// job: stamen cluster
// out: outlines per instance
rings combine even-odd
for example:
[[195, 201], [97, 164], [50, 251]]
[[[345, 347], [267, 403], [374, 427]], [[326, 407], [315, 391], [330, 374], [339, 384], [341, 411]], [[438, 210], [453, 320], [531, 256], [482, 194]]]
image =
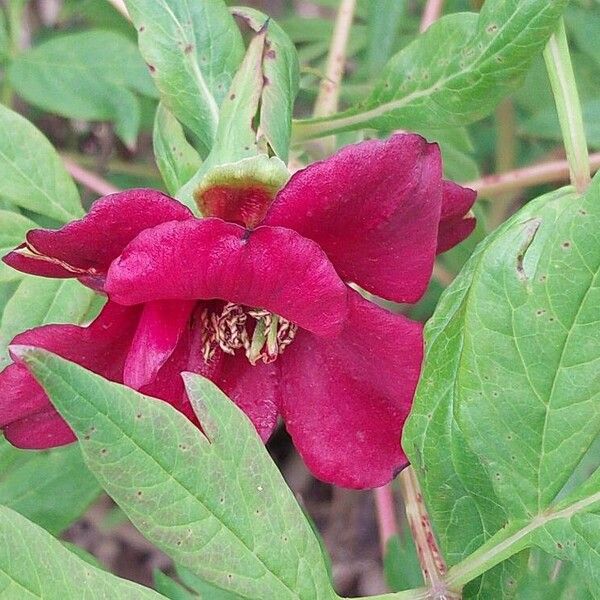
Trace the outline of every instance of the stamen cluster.
[[263, 309], [246, 309], [238, 304], [227, 302], [220, 312], [207, 307], [203, 310], [200, 319], [200, 325], [202, 329], [202, 356], [207, 365], [213, 358], [218, 347], [227, 354], [234, 355], [237, 350], [243, 348], [250, 363], [255, 366], [260, 359], [265, 363], [271, 363], [278, 357], [293, 340], [297, 331], [297, 325], [281, 317]]

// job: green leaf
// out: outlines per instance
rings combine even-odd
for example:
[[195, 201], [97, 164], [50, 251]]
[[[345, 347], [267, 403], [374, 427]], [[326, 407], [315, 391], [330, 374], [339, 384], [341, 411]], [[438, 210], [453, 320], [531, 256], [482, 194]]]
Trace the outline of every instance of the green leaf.
[[572, 33], [576, 45], [600, 66], [600, 47], [598, 43], [598, 37], [600, 34], [600, 24], [598, 6], [593, 10], [580, 8], [572, 5], [572, 2], [565, 13], [565, 21], [570, 33]]
[[389, 539], [383, 559], [384, 567], [384, 572], [387, 584], [392, 591], [402, 591], [423, 586], [423, 579], [417, 555], [415, 544], [410, 533], [410, 529], [405, 525], [400, 536], [396, 535]]
[[366, 55], [366, 61], [370, 77], [377, 78], [394, 51], [394, 45], [400, 24], [406, 13], [406, 0], [376, 0], [368, 3], [368, 43]]
[[[520, 128], [522, 132], [533, 137], [561, 141], [562, 135], [555, 107], [549, 107], [539, 111], [531, 117], [520, 124]], [[590, 148], [596, 149], [600, 148], [600, 100], [589, 100], [582, 102], [582, 112], [587, 141]]]
[[573, 566], [557, 559], [538, 549], [531, 552], [527, 570], [517, 585], [515, 600], [590, 600], [591, 596], [586, 588], [581, 585], [581, 576]]
[[44, 452], [18, 450], [2, 439], [0, 445], [0, 504], [10, 507], [56, 536], [82, 515], [101, 490], [97, 481], [85, 466], [79, 448], [75, 445]]
[[469, 310], [464, 323], [465, 336], [457, 385], [464, 389], [455, 413], [470, 445], [483, 461], [498, 496], [511, 515], [521, 517], [542, 512], [556, 498], [600, 430], [600, 422], [593, 405], [600, 388], [598, 373], [600, 351], [593, 341], [600, 333], [600, 326], [592, 317], [599, 297], [597, 275], [600, 268], [600, 247], [598, 233], [600, 213], [594, 206], [600, 202], [600, 177], [582, 200], [569, 195], [535, 215], [517, 223], [496, 242], [480, 263], [480, 271], [469, 287]]
[[157, 600], [164, 597], [156, 592], [112, 575], [89, 564], [69, 551], [57, 540], [38, 526], [28, 521], [17, 513], [6, 507], [0, 507], [0, 597], [8, 599], [30, 600], [38, 598], [69, 600], [78, 600], [82, 598], [104, 600], [109, 599], [124, 600], [133, 598], [143, 600]]
[[263, 63], [263, 56], [265, 52], [266, 36], [267, 28], [263, 27], [252, 39], [240, 67], [233, 80], [227, 96], [223, 102], [219, 114], [219, 121], [215, 140], [209, 156], [205, 162], [202, 171], [207, 172], [207, 168], [252, 157], [258, 155], [259, 138], [256, 126], [256, 120], [264, 84]]
[[0, 370], [8, 360], [5, 348], [15, 335], [31, 328], [50, 323], [62, 323], [85, 324], [93, 318], [99, 309], [98, 302], [103, 298], [75, 280], [66, 280], [52, 279], [30, 276], [26, 276], [20, 282], [17, 288], [5, 305], [0, 322], [0, 343], [2, 347], [2, 353], [0, 357]]
[[108, 381], [78, 366], [43, 350], [17, 347], [19, 354], [45, 389], [58, 410], [78, 435], [86, 462], [106, 490], [120, 505], [138, 529], [177, 562], [211, 584], [249, 599], [279, 598], [334, 599], [319, 545], [295, 500], [247, 417], [210, 382], [198, 376], [186, 375], [187, 390], [207, 437], [184, 416], [169, 405]]
[[274, 152], [282, 161], [287, 162], [291, 135], [292, 112], [299, 85], [299, 66], [296, 48], [284, 30], [273, 20], [267, 18], [264, 14], [250, 8], [233, 8], [233, 14], [245, 20], [257, 34], [266, 25], [264, 48], [262, 60], [263, 82], [260, 103], [260, 129]]
[[[432, 520], [445, 556], [450, 565], [456, 564], [479, 546], [506, 523], [507, 515], [497, 498], [489, 477], [476, 454], [471, 450], [455, 417], [456, 407], [460, 390], [454, 382], [461, 363], [461, 352], [464, 342], [464, 320], [468, 305], [470, 284], [488, 247], [503, 229], [488, 237], [480, 244], [463, 270], [442, 296], [434, 315], [425, 330], [427, 351], [423, 374], [417, 390], [412, 412], [404, 428], [403, 445], [418, 475]], [[503, 565], [484, 576], [482, 581], [470, 584], [471, 592], [481, 598], [493, 597], [485, 591], [489, 586], [498, 593], [506, 593], [510, 583], [525, 565], [522, 558], [515, 563]], [[559, 191], [537, 202], [552, 205], [552, 200], [566, 196], [573, 198], [570, 192]], [[525, 210], [531, 210], [538, 205], [532, 203]]]
[[388, 130], [405, 127], [412, 128], [445, 128], [465, 125], [489, 114], [500, 99], [518, 84], [537, 53], [541, 51], [556, 26], [567, 0], [551, 0], [541, 3], [537, 0], [499, 0], [485, 3], [479, 17], [472, 13], [461, 13], [449, 15], [437, 21], [421, 36], [391, 59], [369, 97], [357, 106], [331, 117], [298, 121], [295, 126], [295, 137], [299, 140], [368, 127]]
[[583, 514], [573, 517], [571, 522], [577, 535], [576, 548], [576, 557], [575, 561], [579, 571], [583, 574], [586, 580], [594, 598], [600, 598], [600, 515], [594, 514]]
[[192, 0], [124, 0], [138, 32], [138, 41], [141, 53], [149, 67], [163, 102], [173, 115], [197, 137], [205, 154], [209, 151], [215, 138], [220, 106], [243, 56], [244, 48], [240, 33], [222, 0], [204, 0], [200, 2]]
[[192, 592], [159, 570], [155, 570], [153, 573], [154, 585], [155, 589], [160, 593], [172, 600], [196, 600], [201, 597]]
[[[458, 278], [445, 293], [426, 331], [427, 355], [412, 414], [404, 431], [404, 447], [419, 475], [431, 515], [443, 546], [452, 551], [475, 545], [497, 532], [466, 564], [478, 565], [478, 573], [534, 543], [562, 559], [574, 559], [575, 535], [571, 523], [576, 515], [597, 510], [600, 506], [600, 475], [595, 474], [564, 497], [563, 492], [599, 434], [600, 420], [594, 407], [600, 390], [597, 306], [599, 297], [600, 247], [600, 177], [596, 177], [583, 198], [566, 188], [533, 201], [481, 244]], [[458, 565], [453, 572], [460, 583], [466, 567]]]
[[62, 222], [81, 217], [83, 213], [77, 189], [58, 155], [48, 140], [28, 121], [13, 111], [0, 105], [0, 198], [26, 209]]
[[4, 62], [8, 58], [10, 50], [10, 45], [8, 33], [7, 28], [6, 18], [3, 10], [0, 10], [0, 63]]
[[200, 167], [201, 163], [200, 157], [194, 148], [189, 143], [186, 138], [182, 127], [172, 114], [160, 103], [157, 109], [154, 125], [153, 136], [153, 145], [156, 162], [168, 192], [173, 196], [186, 183], [190, 180]]
[[83, 32], [58, 36], [18, 56], [9, 69], [9, 78], [16, 91], [30, 103], [43, 109], [66, 117], [87, 120], [104, 120], [114, 122], [117, 134], [129, 146], [135, 145], [140, 119], [140, 105], [135, 93], [156, 96], [156, 90], [134, 43], [121, 35], [110, 31], [90, 30]]
[[176, 570], [178, 576], [185, 585], [198, 594], [199, 598], [204, 598], [212, 600], [243, 600], [244, 596], [240, 596], [231, 592], [223, 590], [209, 584], [189, 570], [181, 567], [177, 567]]
[[[37, 227], [36, 223], [19, 213], [7, 210], [0, 209], [0, 221], [3, 225], [0, 229], [0, 256], [4, 256], [23, 242], [28, 231]], [[11, 281], [22, 278], [22, 273], [18, 272], [2, 262], [0, 264], [0, 281]]]

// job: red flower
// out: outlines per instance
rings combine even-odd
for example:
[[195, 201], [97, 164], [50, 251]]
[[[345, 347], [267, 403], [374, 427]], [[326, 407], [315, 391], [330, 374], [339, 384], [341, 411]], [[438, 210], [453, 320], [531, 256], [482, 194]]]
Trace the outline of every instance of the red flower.
[[[436, 252], [447, 250], [471, 233], [475, 220], [467, 215], [476, 194], [442, 179], [439, 149], [416, 135], [397, 135], [386, 141], [370, 141], [345, 148], [336, 155], [295, 174], [266, 210], [267, 197], [254, 190], [245, 198], [238, 189], [229, 197], [226, 189], [203, 200], [208, 217], [199, 220], [175, 200], [153, 190], [133, 190], [99, 199], [87, 216], [56, 231], [36, 230], [29, 232], [26, 244], [4, 258], [7, 263], [23, 271], [53, 277], [73, 277], [109, 295], [109, 301], [98, 318], [88, 327], [51, 325], [30, 330], [16, 337], [14, 343], [39, 346], [55, 352], [106, 377], [165, 400], [194, 419], [178, 373], [185, 370], [204, 374], [220, 386], [250, 417], [264, 440], [269, 437], [280, 414], [301, 455], [318, 478], [344, 486], [360, 488], [384, 485], [407, 462], [400, 445], [402, 426], [409, 411], [422, 360], [422, 325], [370, 303], [346, 284], [350, 281], [373, 294], [397, 302], [416, 302], [427, 288]], [[23, 365], [15, 363], [0, 374], [0, 425], [13, 445], [42, 449], [70, 442], [75, 438]]]

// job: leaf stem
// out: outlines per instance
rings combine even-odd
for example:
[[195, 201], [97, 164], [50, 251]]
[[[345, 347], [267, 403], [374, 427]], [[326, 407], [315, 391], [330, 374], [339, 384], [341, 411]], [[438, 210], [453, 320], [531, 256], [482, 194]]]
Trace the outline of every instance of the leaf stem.
[[422, 16], [419, 29], [421, 33], [425, 32], [436, 20], [440, 18], [443, 8], [444, 0], [427, 0]]
[[374, 489], [374, 493], [382, 557], [384, 557], [389, 539], [398, 533], [398, 527], [392, 483], [389, 483], [381, 487]]
[[557, 31], [552, 35], [544, 51], [544, 57], [556, 105], [570, 169], [571, 182], [579, 193], [583, 193], [591, 181], [587, 144], [584, 129], [581, 107], [567, 41], [564, 22], [561, 18]]
[[[488, 175], [476, 180], [462, 184], [476, 191], [480, 197], [495, 197], [504, 193], [538, 185], [554, 182], [568, 181], [570, 170], [568, 160], [554, 160], [517, 169], [501, 174]], [[593, 172], [600, 169], [600, 152], [590, 154], [590, 165]]]
[[399, 479], [407, 517], [416, 546], [419, 560], [425, 583], [429, 589], [431, 599], [439, 599], [452, 600], [461, 598], [461, 593], [449, 588], [444, 578], [447, 571], [445, 562], [434, 535], [417, 478], [413, 469], [410, 465], [400, 473]]

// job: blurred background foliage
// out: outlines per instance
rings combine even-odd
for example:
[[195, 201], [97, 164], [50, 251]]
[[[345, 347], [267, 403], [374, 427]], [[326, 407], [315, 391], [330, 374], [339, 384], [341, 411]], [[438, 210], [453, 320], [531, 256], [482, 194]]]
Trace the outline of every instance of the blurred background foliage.
[[[137, 49], [135, 28], [110, 2], [103, 0], [0, 0], [0, 100], [27, 118], [52, 142], [77, 182], [83, 206], [87, 208], [103, 189], [133, 187], [163, 188], [152, 150], [152, 129], [159, 96]], [[477, 182], [482, 192], [474, 210], [479, 218], [477, 230], [466, 242], [440, 258], [428, 293], [416, 307], [387, 306], [424, 320], [430, 316], [444, 287], [451, 281], [480, 240], [526, 202], [557, 186], [553, 183], [512, 189], [504, 194], [487, 190], [480, 177], [564, 158], [561, 133], [542, 56], [536, 58], [521, 87], [504, 99], [491, 116], [465, 128], [418, 132], [441, 145], [447, 177], [464, 183]], [[120, 575], [151, 585], [153, 569], [177, 575], [166, 557], [148, 544], [131, 526], [106, 496], [99, 497], [100, 489], [73, 449], [33, 454], [15, 450], [0, 442], [0, 501], [95, 555], [105, 567]], [[321, 533], [333, 560], [333, 575], [340, 594], [374, 594], [384, 589], [372, 494], [334, 489], [313, 479], [293, 452], [284, 431], [278, 431], [268, 447]], [[341, 98], [341, 109], [365, 98], [388, 59], [418, 36], [424, 0], [359, 0], [349, 40]], [[99, 309], [99, 299], [72, 281], [37, 280], [0, 266], [0, 368], [7, 362], [7, 344], [18, 331], [47, 322], [87, 323]], [[310, 116], [325, 66], [338, 0], [256, 0], [246, 3], [274, 17], [297, 46], [301, 68], [300, 91], [295, 107], [296, 117]], [[600, 0], [573, 0], [564, 14], [591, 152], [600, 149]], [[543, 598], [548, 577], [555, 583], [555, 598], [587, 598], [586, 592], [578, 591], [568, 567], [536, 550], [530, 558], [528, 576], [516, 593], [520, 599]], [[3, 253], [21, 242], [26, 231], [35, 226], [59, 226], [61, 221], [14, 204], [0, 186], [0, 249]], [[419, 585], [420, 575], [413, 546], [405, 528], [402, 536], [390, 539], [384, 562], [389, 586], [397, 590]], [[178, 583], [158, 573], [155, 585], [171, 598], [218, 597], [180, 572]], [[445, 0], [444, 13], [479, 10], [482, 0]], [[292, 148], [292, 166], [298, 168], [314, 159], [312, 144]], [[367, 137], [389, 135], [389, 131], [372, 130], [337, 135], [340, 147]], [[40, 469], [46, 474], [43, 486], [31, 485]], [[40, 314], [23, 310], [34, 297]], [[101, 178], [90, 184], [89, 174]]]

